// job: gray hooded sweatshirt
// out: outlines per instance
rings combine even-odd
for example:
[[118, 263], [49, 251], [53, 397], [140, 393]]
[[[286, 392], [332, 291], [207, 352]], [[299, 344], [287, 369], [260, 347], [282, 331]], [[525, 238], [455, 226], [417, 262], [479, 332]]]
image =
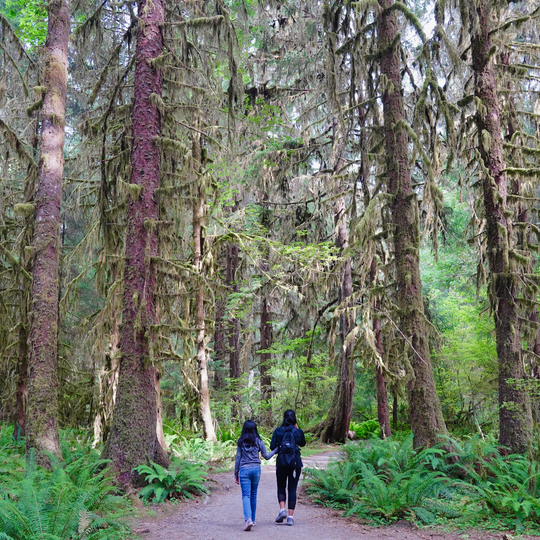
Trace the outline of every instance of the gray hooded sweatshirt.
[[270, 452], [267, 452], [264, 442], [258, 437], [254, 446], [247, 446], [244, 442], [241, 446], [237, 446], [237, 450], [235, 464], [235, 478], [238, 479], [239, 472], [240, 468], [261, 465], [261, 461], [259, 457], [259, 452], [267, 461], [275, 455], [278, 450], [277, 448]]

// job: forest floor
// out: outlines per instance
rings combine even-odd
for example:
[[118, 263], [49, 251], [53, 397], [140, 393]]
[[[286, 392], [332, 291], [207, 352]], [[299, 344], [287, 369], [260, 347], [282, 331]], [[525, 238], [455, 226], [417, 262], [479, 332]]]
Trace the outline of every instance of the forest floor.
[[[464, 531], [447, 531], [439, 529], [420, 529], [403, 520], [390, 526], [377, 528], [366, 525], [355, 519], [343, 517], [339, 512], [309, 503], [301, 487], [295, 512], [295, 523], [293, 527], [275, 523], [274, 519], [278, 512], [275, 476], [275, 466], [263, 464], [261, 479], [259, 486], [256, 525], [249, 533], [243, 532], [243, 519], [240, 487], [235, 484], [232, 472], [213, 474], [211, 492], [208, 496], [174, 505], [161, 505], [152, 507], [151, 514], [140, 517], [131, 525], [142, 540], [233, 540], [255, 537], [259, 540], [518, 540], [540, 539], [536, 536], [519, 536], [506, 532], [468, 530]], [[313, 455], [303, 459], [305, 466], [324, 467], [338, 452]]]

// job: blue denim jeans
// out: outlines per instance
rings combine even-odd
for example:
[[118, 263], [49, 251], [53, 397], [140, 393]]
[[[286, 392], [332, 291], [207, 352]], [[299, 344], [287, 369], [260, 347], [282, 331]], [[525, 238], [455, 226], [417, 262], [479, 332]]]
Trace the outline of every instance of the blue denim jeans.
[[255, 522], [257, 498], [257, 492], [261, 474], [261, 466], [253, 466], [251, 467], [242, 467], [239, 471], [239, 480], [241, 488], [244, 519], [246, 520], [250, 519]]

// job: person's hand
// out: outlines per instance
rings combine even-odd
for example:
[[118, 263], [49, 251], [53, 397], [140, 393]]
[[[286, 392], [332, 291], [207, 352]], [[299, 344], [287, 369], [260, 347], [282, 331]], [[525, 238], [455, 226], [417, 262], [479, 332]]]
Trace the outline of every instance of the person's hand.
[[238, 486], [239, 484], [239, 478], [235, 478], [235, 482]]

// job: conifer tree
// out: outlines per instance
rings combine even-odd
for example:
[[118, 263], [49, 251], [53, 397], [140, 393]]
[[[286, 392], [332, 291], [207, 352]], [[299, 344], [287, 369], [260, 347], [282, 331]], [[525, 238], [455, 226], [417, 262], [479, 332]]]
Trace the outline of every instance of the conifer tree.
[[419, 266], [419, 251], [420, 235], [418, 205], [412, 186], [409, 158], [409, 133], [407, 129], [404, 102], [402, 92], [399, 20], [394, 0], [379, 0], [379, 10], [376, 20], [381, 75], [384, 79], [382, 100], [384, 115], [384, 138], [387, 168], [385, 174], [387, 181], [387, 191], [390, 197], [391, 220], [395, 255], [395, 268], [397, 284], [397, 301], [400, 314], [400, 330], [406, 342], [405, 346], [413, 372], [407, 386], [411, 426], [414, 436], [414, 447], [432, 446], [438, 442], [438, 435], [446, 433], [446, 428], [432, 370]]
[[58, 382], [57, 377], [58, 355], [58, 330], [60, 210], [62, 195], [64, 160], [63, 156], [65, 132], [68, 55], [68, 42], [70, 30], [70, 0], [50, 0], [48, 7], [48, 25], [43, 76], [44, 88], [41, 133], [41, 151], [35, 199], [35, 219], [32, 249], [34, 253], [33, 264], [29, 340], [28, 389], [28, 401], [26, 437], [27, 450], [36, 449], [40, 463], [49, 463], [45, 451], [61, 457], [58, 428]]
[[161, 115], [153, 96], [161, 96], [163, 81], [161, 69], [155, 61], [163, 52], [164, 3], [160, 0], [138, 0], [138, 23], [136, 38], [133, 112], [132, 114], [133, 140], [131, 151], [131, 199], [128, 205], [122, 319], [120, 347], [121, 354], [118, 390], [111, 431], [104, 452], [104, 457], [111, 459], [121, 485], [126, 486], [136, 479], [131, 472], [135, 467], [150, 460], [167, 464], [169, 460], [158, 442], [156, 432], [157, 412], [155, 378], [151, 346], [156, 320], [156, 272], [153, 259], [157, 254], [158, 246], [157, 228], [159, 215], [156, 191], [160, 187], [161, 173], [161, 153], [154, 140], [162, 135]]
[[472, 69], [474, 74], [474, 89], [477, 102], [476, 121], [484, 207], [487, 226], [487, 254], [490, 270], [490, 285], [494, 312], [499, 372], [499, 397], [500, 443], [519, 453], [525, 452], [532, 437], [532, 423], [530, 399], [525, 389], [515, 382], [525, 378], [520, 330], [518, 298], [519, 290], [517, 273], [512, 270], [512, 253], [515, 248], [512, 213], [509, 208], [508, 199], [509, 188], [505, 168], [502, 131], [496, 76], [493, 57], [492, 24], [494, 12], [492, 3], [481, 0], [471, 0], [468, 7], [471, 30]]

